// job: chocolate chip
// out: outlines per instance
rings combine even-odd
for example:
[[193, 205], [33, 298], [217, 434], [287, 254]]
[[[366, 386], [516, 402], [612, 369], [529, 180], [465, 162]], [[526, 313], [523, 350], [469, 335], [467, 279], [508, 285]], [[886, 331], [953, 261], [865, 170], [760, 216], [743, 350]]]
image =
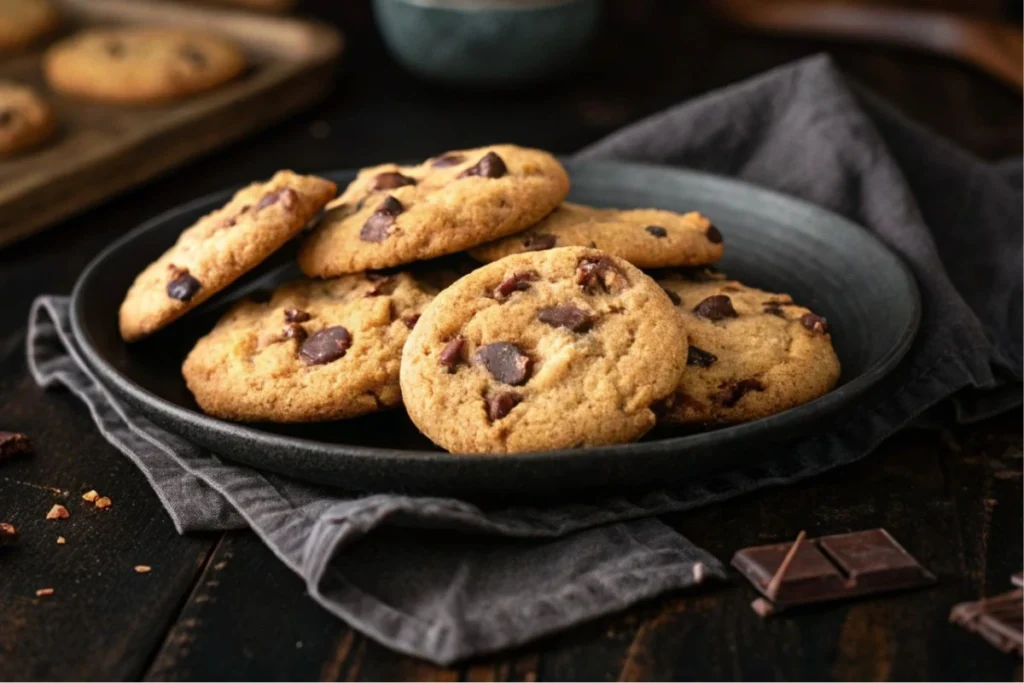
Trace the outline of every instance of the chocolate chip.
[[710, 242], [715, 244], [719, 244], [723, 242], [723, 237], [720, 231], [712, 224], [710, 224], [706, 232], [706, 237]]
[[524, 251], [535, 251], [551, 249], [557, 244], [557, 239], [554, 235], [548, 234], [529, 235], [523, 242]]
[[207, 58], [195, 45], [185, 45], [180, 51], [181, 57], [194, 66], [201, 69], [207, 65]]
[[829, 329], [827, 321], [824, 317], [818, 316], [812, 313], [808, 313], [801, 316], [800, 321], [805, 328], [815, 333], [822, 334], [827, 334]]
[[283, 208], [290, 210], [295, 207], [298, 202], [298, 194], [291, 188], [285, 188], [280, 190], [275, 191], [265, 194], [256, 205], [256, 211], [264, 209], [280, 201]]
[[448, 369], [448, 373], [454, 373], [456, 368], [462, 361], [462, 352], [465, 342], [465, 338], [460, 335], [450, 340], [442, 351], [439, 356], [439, 364]]
[[4, 109], [0, 109], [0, 127], [4, 127], [12, 123], [16, 114], [16, 110], [9, 108]]
[[404, 206], [390, 194], [379, 206], [366, 222], [360, 232], [360, 240], [370, 242], [383, 242], [389, 235], [390, 229], [398, 215], [404, 211]]
[[502, 419], [517, 405], [522, 401], [522, 397], [518, 394], [514, 392], [503, 392], [487, 398], [487, 412], [489, 420], [493, 421]]
[[416, 180], [397, 172], [385, 172], [377, 175], [374, 179], [370, 187], [371, 191], [376, 191], [388, 189], [394, 189], [405, 186], [416, 184]]
[[201, 282], [191, 275], [187, 269], [181, 268], [171, 265], [169, 269], [171, 279], [168, 284], [166, 290], [169, 297], [185, 302], [190, 301], [202, 287]]
[[696, 305], [693, 311], [697, 316], [712, 321], [718, 321], [728, 318], [732, 318], [739, 317], [733, 306], [731, 300], [728, 296], [719, 294], [708, 297]]
[[532, 367], [532, 360], [520, 350], [515, 344], [507, 342], [498, 342], [479, 347], [474, 356], [476, 362], [482, 364], [497, 381], [512, 385], [521, 385], [529, 379]]
[[456, 154], [445, 154], [433, 160], [431, 166], [436, 168], [451, 167], [462, 163], [465, 159], [464, 155]]
[[289, 339], [296, 339], [301, 342], [307, 338], [308, 334], [302, 326], [296, 322], [289, 322], [284, 327], [282, 331], [282, 338], [286, 340]]
[[4, 459], [8, 457], [28, 452], [32, 449], [32, 444], [30, 439], [23, 433], [0, 431], [0, 459]]
[[675, 292], [667, 288], [661, 287], [673, 304], [677, 306], [681, 304], [682, 300], [680, 296]]
[[663, 238], [667, 236], [667, 231], [664, 227], [655, 225], [646, 226], [645, 230], [650, 234], [658, 238]]
[[300, 323], [305, 322], [311, 319], [311, 315], [306, 311], [292, 307], [284, 309], [284, 315], [286, 322], [293, 323]]
[[539, 275], [536, 271], [530, 270], [531, 271], [517, 272], [507, 277], [494, 289], [493, 294], [494, 298], [499, 301], [506, 301], [515, 291], [524, 291], [530, 288], [529, 283], [538, 279]]
[[717, 361], [717, 356], [698, 347], [691, 345], [688, 348], [687, 365], [705, 368], [710, 367], [713, 363]]
[[414, 328], [421, 316], [420, 314], [409, 314], [401, 318], [402, 321], [410, 330]]
[[300, 346], [299, 355], [307, 365], [319, 365], [329, 363], [343, 357], [346, 353], [352, 342], [351, 336], [347, 329], [342, 326], [333, 326], [321, 330], [308, 337]]
[[461, 178], [476, 176], [488, 178], [499, 178], [507, 174], [507, 168], [501, 157], [492, 151], [486, 154], [474, 165], [462, 172], [458, 177]]
[[17, 541], [17, 532], [15, 527], [8, 523], [0, 523], [0, 546], [4, 546], [11, 545]]
[[109, 40], [105, 43], [104, 48], [108, 55], [113, 58], [120, 58], [124, 56], [125, 50], [125, 46], [120, 40]]
[[599, 257], [583, 257], [578, 263], [575, 277], [575, 281], [586, 293], [594, 293], [600, 290], [608, 292], [621, 288], [625, 282], [620, 270], [610, 259], [604, 256]]
[[585, 332], [593, 326], [593, 318], [585, 311], [572, 304], [564, 304], [542, 309], [538, 314], [538, 320], [553, 327], [565, 328], [578, 333]]
[[711, 397], [725, 407], [733, 407], [748, 393], [752, 391], [764, 391], [766, 387], [758, 379], [746, 379], [738, 381], [722, 383], [718, 388], [723, 390]]
[[786, 317], [784, 312], [777, 302], [766, 302], [764, 305], [763, 313], [773, 315], [782, 318]]

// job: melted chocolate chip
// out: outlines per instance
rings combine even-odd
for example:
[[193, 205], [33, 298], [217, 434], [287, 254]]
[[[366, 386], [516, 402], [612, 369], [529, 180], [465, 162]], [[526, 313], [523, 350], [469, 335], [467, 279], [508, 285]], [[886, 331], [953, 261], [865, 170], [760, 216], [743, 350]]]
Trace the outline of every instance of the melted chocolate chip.
[[390, 194], [381, 204], [365, 223], [360, 232], [360, 240], [370, 242], [383, 242], [389, 235], [389, 231], [394, 222], [396, 217], [404, 211], [404, 206]]
[[824, 317], [818, 316], [812, 313], [808, 313], [801, 316], [800, 321], [805, 328], [815, 333], [822, 334], [827, 334], [829, 329], [827, 321]]
[[722, 390], [711, 397], [725, 407], [733, 407], [748, 393], [752, 391], [764, 391], [766, 387], [758, 379], [743, 379], [745, 380], [723, 383], [718, 388]]
[[667, 231], [664, 227], [655, 225], [650, 225], [645, 228], [646, 232], [658, 238], [663, 238], [667, 236]]
[[525, 383], [529, 378], [532, 367], [532, 360], [526, 355], [514, 344], [507, 342], [498, 342], [479, 347], [474, 356], [476, 362], [482, 364], [495, 379], [503, 383], [516, 386]]
[[207, 58], [195, 45], [186, 45], [181, 49], [179, 53], [183, 59], [192, 65], [198, 68], [204, 68], [207, 64]]
[[717, 361], [717, 356], [698, 347], [691, 345], [688, 348], [687, 365], [705, 368], [710, 367], [713, 363]]
[[255, 207], [257, 211], [267, 208], [280, 201], [283, 208], [290, 210], [295, 207], [298, 202], [298, 194], [291, 188], [285, 188], [280, 190], [269, 192], [262, 197]]
[[502, 392], [488, 398], [486, 402], [488, 418], [492, 421], [503, 419], [517, 405], [522, 401], [522, 397], [518, 394], [514, 392]]
[[718, 321], [728, 318], [732, 318], [739, 317], [733, 306], [731, 300], [728, 296], [719, 294], [708, 297], [696, 305], [693, 311], [697, 316], [712, 321]]
[[583, 257], [578, 264], [574, 281], [586, 292], [591, 294], [599, 291], [610, 292], [623, 286], [624, 280], [622, 273], [612, 261], [604, 256], [598, 257]]
[[565, 328], [578, 333], [587, 332], [593, 325], [594, 321], [590, 314], [572, 304], [564, 304], [542, 309], [537, 316], [540, 321], [553, 327]]
[[507, 174], [507, 168], [501, 157], [492, 151], [486, 154], [474, 165], [462, 172], [458, 177], [463, 178], [474, 176], [489, 178], [499, 178]]
[[286, 322], [293, 323], [298, 323], [305, 322], [311, 319], [311, 315], [306, 311], [292, 307], [284, 309], [284, 317]]
[[351, 336], [347, 329], [342, 326], [333, 326], [321, 330], [308, 337], [300, 346], [299, 355], [307, 365], [319, 365], [329, 363], [341, 358], [345, 355], [352, 342]]
[[494, 289], [493, 294], [494, 298], [499, 301], [506, 301], [515, 291], [524, 291], [530, 288], [530, 282], [537, 280], [540, 276], [536, 271], [530, 270], [531, 271], [517, 272], [507, 277]]
[[192, 299], [202, 286], [199, 280], [189, 274], [188, 270], [171, 265], [169, 269], [171, 279], [168, 284], [166, 289], [168, 296], [174, 299], [186, 302]]
[[682, 300], [680, 296], [675, 292], [667, 288], [661, 287], [673, 304], [677, 306], [681, 304]]
[[406, 328], [413, 329], [421, 316], [420, 314], [409, 314], [401, 318], [402, 322], [408, 327]]
[[548, 234], [539, 234], [537, 235], [531, 235], [524, 239], [523, 246], [525, 251], [535, 251], [551, 249], [557, 244], [557, 239], [554, 235]]
[[308, 334], [302, 326], [296, 322], [289, 322], [283, 327], [282, 334], [283, 339], [296, 339], [301, 342], [307, 338]]
[[715, 244], [719, 244], [723, 242], [723, 237], [720, 231], [712, 224], [710, 224], [706, 232], [706, 237], [710, 242]]
[[439, 364], [448, 369], [448, 373], [454, 373], [457, 367], [462, 361], [462, 350], [465, 344], [465, 339], [460, 335], [450, 340], [442, 351], [439, 356]]
[[457, 165], [461, 163], [465, 160], [465, 156], [458, 154], [446, 154], [437, 158], [432, 161], [431, 166], [437, 168], [449, 167]]
[[377, 175], [374, 179], [370, 187], [371, 191], [376, 191], [388, 189], [394, 189], [405, 186], [416, 184], [416, 180], [397, 172], [385, 172]]

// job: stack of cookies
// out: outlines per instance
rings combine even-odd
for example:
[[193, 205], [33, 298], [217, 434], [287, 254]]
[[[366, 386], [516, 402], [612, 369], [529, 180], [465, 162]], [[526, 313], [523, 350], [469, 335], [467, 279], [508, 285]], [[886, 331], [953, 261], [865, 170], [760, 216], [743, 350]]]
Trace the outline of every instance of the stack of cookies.
[[[724, 255], [724, 236], [704, 215], [649, 209], [594, 208], [564, 202], [571, 184], [564, 168], [547, 152], [508, 145], [449, 152], [415, 166], [382, 165], [362, 170], [337, 199], [334, 182], [284, 171], [240, 191], [226, 204], [185, 231], [176, 244], [137, 277], [120, 309], [120, 334], [131, 342], [160, 329], [232, 283], [313, 222], [299, 249], [299, 265], [309, 279], [288, 283], [262, 299], [236, 303], [184, 360], [183, 375], [199, 406], [210, 415], [238, 421], [306, 422], [350, 418], [403, 405], [415, 425], [436, 444], [454, 453], [508, 453], [630, 442], [659, 424], [699, 428], [754, 420], [805, 402], [829, 391], [839, 379], [839, 366], [825, 321], [785, 295], [761, 291], [726, 278], [710, 266]], [[468, 252], [474, 265], [454, 267], [446, 255]]]

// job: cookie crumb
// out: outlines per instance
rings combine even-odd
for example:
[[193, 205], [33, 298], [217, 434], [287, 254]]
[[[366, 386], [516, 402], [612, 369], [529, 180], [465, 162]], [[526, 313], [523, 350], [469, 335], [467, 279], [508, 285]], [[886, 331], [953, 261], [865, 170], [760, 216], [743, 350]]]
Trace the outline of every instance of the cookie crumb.
[[62, 545], [66, 543], [66, 539], [62, 536], [58, 536], [56, 540], [56, 544]]
[[110, 498], [106, 496], [102, 496], [95, 500], [95, 507], [101, 509], [107, 508], [111, 506], [112, 502]]
[[136, 565], [134, 568], [134, 572], [142, 574], [148, 573], [151, 571], [151, 567], [147, 565]]
[[90, 490], [82, 495], [82, 499], [88, 502], [95, 502], [99, 497], [99, 493], [95, 490]]
[[43, 597], [53, 595], [55, 589], [47, 587], [49, 588], [45, 588], [37, 589], [35, 593], [37, 597]]
[[70, 517], [69, 513], [65, 507], [59, 504], [55, 504], [48, 512], [46, 515], [46, 519], [66, 519]]
[[17, 530], [11, 523], [0, 523], [0, 546], [12, 544], [17, 540]]

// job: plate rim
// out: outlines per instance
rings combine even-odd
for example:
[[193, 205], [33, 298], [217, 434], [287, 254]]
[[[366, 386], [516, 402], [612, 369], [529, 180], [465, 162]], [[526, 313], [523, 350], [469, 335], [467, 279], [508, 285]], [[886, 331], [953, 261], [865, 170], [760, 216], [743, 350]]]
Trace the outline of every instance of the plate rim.
[[[94, 257], [79, 274], [70, 296], [70, 321], [73, 334], [83, 358], [103, 385], [109, 383], [132, 402], [145, 406], [177, 423], [191, 424], [222, 438], [243, 439], [297, 452], [313, 451], [330, 456], [365, 459], [373, 463], [455, 461], [470, 467], [475, 462], [494, 464], [495, 457], [519, 463], [585, 457], [618, 457], [624, 448], [641, 448], [653, 452], [707, 448], [718, 443], [741, 442], [766, 429], [785, 431], [833, 413], [860, 396], [891, 372], [908, 353], [920, 328], [922, 303], [917, 279], [903, 258], [867, 228], [829, 209], [800, 198], [734, 178], [687, 168], [619, 160], [583, 160], [561, 159], [568, 166], [612, 166], [620, 169], [673, 174], [681, 178], [730, 186], [732, 190], [752, 194], [757, 199], [784, 203], [840, 221], [866, 238], [891, 259], [910, 296], [911, 312], [895, 342], [885, 355], [856, 377], [820, 397], [770, 416], [748, 422], [653, 441], [497, 455], [480, 453], [454, 454], [441, 450], [413, 450], [333, 443], [296, 436], [288, 436], [266, 431], [254, 425], [223, 420], [180, 406], [152, 393], [123, 374], [100, 354], [85, 330], [81, 303], [83, 291], [94, 275], [113, 254], [142, 235], [183, 214], [231, 194], [243, 184], [211, 192], [168, 209], [145, 221], [109, 244]], [[326, 177], [356, 173], [358, 169], [333, 169], [314, 173]]]

